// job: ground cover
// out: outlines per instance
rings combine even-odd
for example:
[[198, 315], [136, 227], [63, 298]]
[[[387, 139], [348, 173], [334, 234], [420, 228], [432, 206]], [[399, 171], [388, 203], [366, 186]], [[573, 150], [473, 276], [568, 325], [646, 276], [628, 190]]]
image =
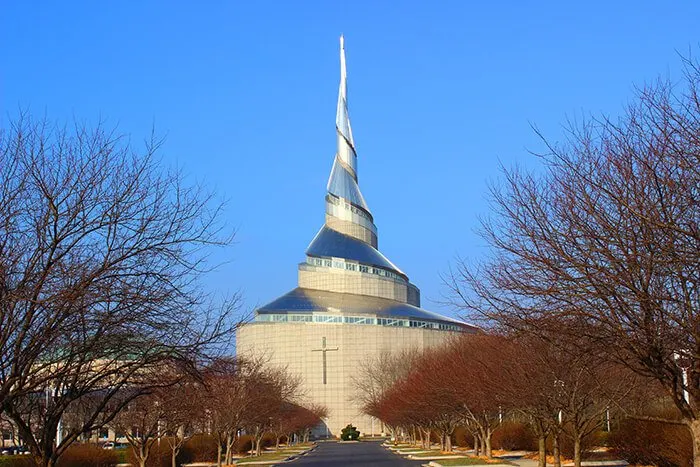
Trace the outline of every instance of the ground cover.
[[[259, 462], [264, 462], [269, 461], [270, 465], [280, 462], [291, 456], [300, 454], [312, 447], [309, 443], [309, 445], [302, 446], [307, 449], [300, 449], [297, 447], [292, 447], [288, 449], [281, 449], [278, 451], [273, 451], [265, 452], [259, 456], [254, 456], [235, 459], [235, 465], [256, 464]], [[267, 463], [262, 465], [268, 465]]]
[[286, 453], [282, 451], [277, 452], [265, 453], [258, 456], [248, 457], [237, 459], [235, 459], [235, 465], [243, 465], [251, 463], [263, 462], [268, 461], [271, 463], [282, 461], [292, 455], [297, 453]]
[[450, 452], [445, 452], [438, 450], [429, 450], [431, 451], [419, 452], [421, 453], [412, 454], [412, 456], [417, 457], [426, 457], [447, 456], [458, 456], [459, 454], [460, 453]]
[[[477, 457], [461, 457], [457, 458], [447, 459], [442, 459], [435, 462], [442, 466], [459, 466], [482, 465], [487, 465], [493, 463]], [[506, 464], [507, 462], [503, 461], [499, 461], [498, 464]]]

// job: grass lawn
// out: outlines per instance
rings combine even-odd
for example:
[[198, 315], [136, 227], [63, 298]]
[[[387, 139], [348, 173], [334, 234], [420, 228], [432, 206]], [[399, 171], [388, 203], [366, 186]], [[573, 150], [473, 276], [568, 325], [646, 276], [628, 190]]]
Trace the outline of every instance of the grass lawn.
[[506, 464], [515, 465], [510, 462], [503, 460], [497, 460], [487, 461], [487, 460], [475, 457], [461, 457], [459, 458], [449, 459], [445, 459], [437, 460], [438, 463], [444, 466], [455, 466], [478, 465], [501, 464]]
[[441, 451], [437, 450], [431, 450], [431, 451], [413, 454], [412, 455], [412, 456], [417, 457], [427, 457], [442, 456], [459, 455], [459, 453], [445, 453]]
[[487, 465], [486, 461], [482, 459], [471, 457], [460, 457], [462, 458], [448, 459], [444, 459], [435, 461], [444, 466], [452, 466], [475, 465]]
[[448, 466], [471, 465], [507, 464], [515, 465], [503, 459], [492, 459], [491, 461], [481, 458], [469, 456], [464, 456], [458, 452], [447, 453], [440, 451], [432, 450], [434, 451], [412, 454], [410, 455], [416, 458], [426, 457], [426, 458], [442, 456], [461, 456], [453, 459], [436, 459], [436, 461], [442, 465]]
[[237, 459], [235, 461], [236, 465], [243, 465], [247, 463], [254, 462], [270, 461], [271, 464], [283, 460], [292, 455], [299, 454], [298, 450], [287, 451], [287, 450], [282, 449], [279, 451], [266, 452], [258, 456], [248, 457]]

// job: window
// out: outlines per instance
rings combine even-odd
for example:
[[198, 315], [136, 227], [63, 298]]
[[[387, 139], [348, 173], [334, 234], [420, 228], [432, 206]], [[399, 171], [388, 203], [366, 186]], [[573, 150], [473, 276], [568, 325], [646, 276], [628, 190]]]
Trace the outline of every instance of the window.
[[290, 321], [295, 322], [311, 322], [311, 318], [313, 318], [309, 315], [290, 315]]
[[[377, 318], [370, 316], [343, 316], [339, 315], [311, 314], [278, 313], [276, 314], [258, 314], [255, 319], [258, 322], [266, 322], [321, 323], [340, 323], [363, 325], [393, 326], [444, 330], [453, 331], [460, 331], [461, 329], [458, 325], [443, 323], [439, 323], [414, 319], [384, 318]], [[327, 311], [337, 311], [332, 308]], [[100, 436], [104, 436], [101, 432]]]

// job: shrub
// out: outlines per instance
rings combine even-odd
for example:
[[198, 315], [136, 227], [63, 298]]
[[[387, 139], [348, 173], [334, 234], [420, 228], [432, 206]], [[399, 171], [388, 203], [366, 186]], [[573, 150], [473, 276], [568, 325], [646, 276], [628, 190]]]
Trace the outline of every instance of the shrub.
[[692, 440], [689, 432], [686, 427], [682, 426], [663, 423], [627, 419], [620, 422], [619, 427], [608, 436], [608, 444], [616, 455], [634, 464], [655, 465], [659, 467], [692, 467]]
[[520, 422], [514, 421], [503, 421], [494, 432], [492, 436], [492, 447], [496, 449], [513, 450], [525, 450], [532, 451], [537, 450], [537, 440], [528, 426]]
[[472, 448], [474, 444], [474, 439], [470, 432], [463, 426], [460, 426], [455, 429], [453, 436], [454, 438], [454, 445], [461, 447], [467, 447]]
[[360, 433], [356, 428], [357, 427], [350, 425], [352, 424], [348, 424], [345, 428], [342, 429], [341, 434], [341, 439], [344, 441], [354, 440], [358, 440]]
[[[161, 440], [160, 446], [157, 441], [151, 447], [148, 458], [146, 462], [146, 467], [171, 467], [171, 451], [167, 441]], [[134, 452], [131, 446], [127, 446], [127, 460], [126, 462], [132, 465], [138, 465]]]
[[217, 444], [213, 436], [201, 434], [202, 435], [195, 435], [186, 442], [181, 450], [181, 456], [187, 459], [186, 462], [204, 462], [211, 461], [217, 458]]
[[261, 445], [263, 448], [275, 446], [276, 444], [276, 438], [273, 434], [267, 433], [263, 436], [263, 437]]
[[35, 467], [34, 463], [30, 456], [24, 455], [14, 455], [12, 456], [0, 456], [0, 467]]
[[234, 445], [236, 452], [240, 454], [244, 454], [248, 452], [252, 449], [253, 445], [253, 437], [249, 435], [241, 435], [236, 441]]
[[106, 450], [94, 444], [76, 444], [69, 447], [59, 459], [57, 463], [57, 467], [114, 467], [118, 462], [118, 456], [113, 450]]

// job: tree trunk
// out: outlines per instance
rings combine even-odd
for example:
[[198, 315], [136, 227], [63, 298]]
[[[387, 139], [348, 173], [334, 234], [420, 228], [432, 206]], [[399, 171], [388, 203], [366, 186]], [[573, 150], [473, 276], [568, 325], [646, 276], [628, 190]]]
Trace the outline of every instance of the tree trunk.
[[491, 439], [491, 437], [492, 433], [491, 433], [490, 429], [485, 431], [487, 432], [486, 433], [484, 437], [485, 439], [485, 454], [488, 460], [493, 458], [492, 452]]
[[581, 440], [580, 436], [576, 436], [574, 439], [574, 467], [581, 467]]
[[261, 434], [258, 436], [256, 436], [255, 445], [255, 456], [260, 456], [261, 454], [261, 446], [263, 435]]
[[222, 446], [220, 441], [217, 446], [217, 467], [221, 467], [222, 465], [222, 450], [223, 452]]
[[451, 433], [447, 432], [445, 436], [446, 436], [445, 443], [445, 451], [450, 452], [452, 452], [452, 448]]
[[693, 442], [693, 463], [694, 467], [700, 467], [700, 419], [696, 419], [689, 423], [689, 427], [691, 435]]
[[482, 455], [486, 456], [487, 455], [486, 442], [486, 438], [483, 433], [479, 436], [481, 446], [480, 447], [480, 448]]
[[151, 444], [147, 441], [142, 445], [141, 452], [142, 450], [142, 455], [140, 461], [140, 467], [146, 467], [146, 463], [150, 453]]
[[539, 453], [538, 458], [538, 467], [546, 467], [546, 436], [540, 435], [538, 438], [538, 449]]
[[177, 467], [176, 456], [177, 458], [177, 452], [174, 448], [172, 451], [171, 449], [171, 467]]
[[[232, 434], [227, 440], [227, 449], [226, 464], [230, 465], [233, 464], [234, 447], [235, 441], [236, 443], [236, 438], [235, 434], [234, 434]], [[234, 431], [234, 433], [235, 433], [238, 431]]]
[[553, 437], [553, 451], [554, 463], [554, 467], [561, 467], [561, 456], [559, 444], [559, 434], [554, 434]]

